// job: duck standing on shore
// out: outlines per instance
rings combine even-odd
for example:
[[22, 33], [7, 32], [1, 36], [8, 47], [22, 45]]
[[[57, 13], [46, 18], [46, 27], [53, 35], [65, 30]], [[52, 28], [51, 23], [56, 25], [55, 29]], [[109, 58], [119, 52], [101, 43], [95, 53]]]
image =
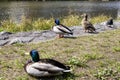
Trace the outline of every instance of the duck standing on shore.
[[88, 20], [88, 15], [86, 14], [81, 15], [83, 16], [83, 18], [81, 22], [81, 23], [84, 28], [85, 32], [96, 32], [96, 30], [92, 23], [89, 21]]
[[51, 59], [39, 59], [39, 56], [38, 51], [34, 50], [31, 50], [30, 53], [31, 58], [32, 56], [32, 60], [29, 60], [24, 66], [25, 71], [30, 75], [37, 78], [42, 77], [48, 77], [53, 76], [60, 75], [64, 73], [67, 73], [71, 71], [69, 66], [65, 66], [65, 65], [55, 60]]
[[72, 29], [71, 31], [68, 27], [67, 27], [59, 23], [61, 22], [57, 19], [55, 19], [55, 24], [57, 25], [53, 26], [53, 31], [60, 36], [57, 37], [62, 38], [63, 38], [65, 34], [69, 34], [73, 35]]
[[112, 28], [113, 28], [113, 19], [111, 18], [106, 22], [106, 26]]

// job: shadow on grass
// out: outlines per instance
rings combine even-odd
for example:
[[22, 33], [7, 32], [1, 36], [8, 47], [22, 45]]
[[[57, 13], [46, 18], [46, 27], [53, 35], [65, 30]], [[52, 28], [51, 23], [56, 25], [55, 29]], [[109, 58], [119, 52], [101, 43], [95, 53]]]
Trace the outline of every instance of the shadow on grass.
[[64, 36], [64, 38], [75, 39], [78, 37], [70, 36]]
[[38, 80], [68, 80], [73, 79], [74, 80], [75, 79], [75, 75], [71, 73], [65, 73], [65, 74], [57, 76], [52, 77], [48, 77], [36, 78]]
[[100, 32], [89, 32], [87, 33], [94, 34], [98, 34]]

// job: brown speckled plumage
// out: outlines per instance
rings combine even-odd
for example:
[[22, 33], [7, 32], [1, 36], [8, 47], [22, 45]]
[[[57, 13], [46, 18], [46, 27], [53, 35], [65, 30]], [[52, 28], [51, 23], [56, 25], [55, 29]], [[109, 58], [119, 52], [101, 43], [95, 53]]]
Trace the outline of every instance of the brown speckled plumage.
[[85, 32], [96, 32], [96, 30], [92, 23], [89, 21], [88, 20], [88, 15], [86, 14], [81, 15], [83, 16], [82, 22], [81, 23], [84, 28]]

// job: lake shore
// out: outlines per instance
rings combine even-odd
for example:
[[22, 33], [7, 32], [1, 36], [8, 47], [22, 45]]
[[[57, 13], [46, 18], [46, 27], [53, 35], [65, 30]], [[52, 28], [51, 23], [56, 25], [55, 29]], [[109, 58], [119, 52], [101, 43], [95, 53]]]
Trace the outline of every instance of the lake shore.
[[[11, 44], [20, 43], [32, 43], [43, 42], [51, 40], [54, 40], [56, 37], [58, 35], [51, 30], [40, 30], [42, 31], [37, 31], [21, 32], [14, 33], [6, 32], [4, 31], [0, 32], [0, 46], [11, 45]], [[107, 31], [108, 30], [112, 30], [120, 28], [120, 22], [116, 21], [114, 22], [114, 26], [113, 28], [105, 27], [105, 22], [104, 22], [97, 24], [94, 25], [96, 29], [97, 32], [93, 34], [94, 33], [85, 33], [82, 26], [81, 25], [79, 26], [75, 26], [69, 28], [72, 29], [73, 29], [73, 33], [72, 37], [71, 35], [65, 35], [65, 38], [73, 38], [81, 36], [90, 35], [95, 35], [100, 33], [101, 32]]]

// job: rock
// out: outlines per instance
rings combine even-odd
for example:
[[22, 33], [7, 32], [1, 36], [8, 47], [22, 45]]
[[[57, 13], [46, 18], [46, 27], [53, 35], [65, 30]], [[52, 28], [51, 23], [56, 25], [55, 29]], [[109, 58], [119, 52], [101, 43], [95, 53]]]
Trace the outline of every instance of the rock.
[[12, 36], [12, 37], [16, 36], [17, 37], [27, 37], [33, 33], [31, 32], [19, 32], [10, 36]]
[[27, 43], [31, 42], [34, 38], [35, 37], [16, 37], [18, 38], [14, 38], [10, 40], [9, 44], [22, 43]]
[[49, 40], [54, 39], [56, 35], [53, 31], [43, 31], [42, 30], [41, 35], [34, 37], [33, 43], [34, 42], [36, 42]]
[[4, 40], [9, 39], [9, 36], [0, 36], [0, 40]]
[[5, 45], [10, 41], [6, 40], [0, 40], [0, 46], [4, 46]]
[[27, 43], [31, 42], [34, 38], [35, 37], [19, 37], [19, 38], [22, 43]]
[[[41, 42], [52, 40], [56, 38], [54, 37], [58, 35], [53, 32], [54, 31], [48, 30], [44, 30], [42, 31], [37, 31], [23, 32], [14, 33], [13, 35], [13, 33], [2, 31], [4, 32], [0, 32], [0, 46], [3, 46], [8, 44], [11, 45], [9, 44], [21, 43], [25, 43], [36, 42], [34, 43], [38, 42], [43, 41]], [[73, 37], [73, 38], [75, 37], [89, 35], [94, 35], [90, 33], [85, 33], [83, 29], [85, 29], [81, 26], [72, 26], [74, 27], [69, 28], [73, 30], [73, 35], [69, 36], [71, 35], [65, 35], [66, 38]], [[120, 22], [115, 22], [114, 20], [114, 25], [116, 26], [112, 28], [106, 27], [105, 22], [104, 22], [97, 24], [94, 25], [96, 29], [97, 33], [93, 33], [96, 34], [99, 32], [102, 32], [107, 30], [111, 30], [115, 29], [120, 28]]]
[[12, 44], [19, 43], [23, 43], [21, 39], [20, 38], [17, 38], [10, 40], [11, 41], [7, 44]]
[[13, 33], [10, 32], [2, 31], [1, 33], [0, 31], [0, 35], [7, 35], [7, 36]]
[[42, 34], [42, 36], [48, 38], [55, 37], [56, 34], [52, 31], [43, 31]]

